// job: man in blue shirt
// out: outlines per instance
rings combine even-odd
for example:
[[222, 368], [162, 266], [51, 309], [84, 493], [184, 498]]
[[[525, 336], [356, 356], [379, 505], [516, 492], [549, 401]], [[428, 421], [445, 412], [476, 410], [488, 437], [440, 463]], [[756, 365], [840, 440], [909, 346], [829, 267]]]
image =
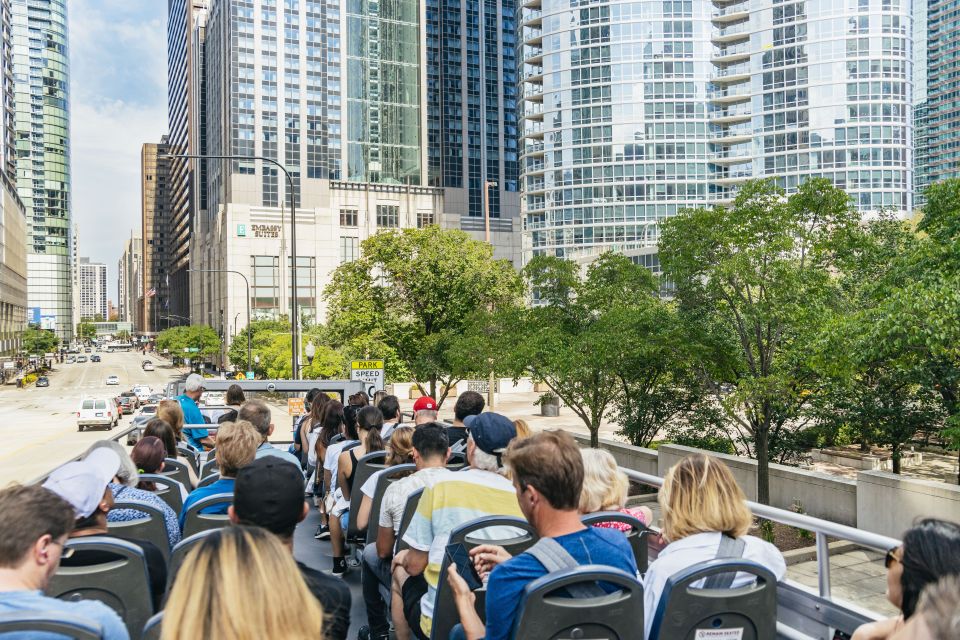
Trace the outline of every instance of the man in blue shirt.
[[[220, 474], [220, 478], [211, 484], [199, 487], [190, 493], [182, 508], [179, 523], [182, 531], [185, 521], [186, 513], [191, 506], [201, 499], [220, 494], [234, 494], [234, 479], [238, 471], [253, 460], [261, 440], [260, 435], [253, 425], [245, 421], [238, 421], [233, 423], [226, 423], [219, 429], [217, 441], [216, 456]], [[223, 503], [204, 508], [200, 513], [211, 514], [224, 514], [228, 512], [229, 504]]]
[[[197, 404], [204, 390], [205, 383], [203, 377], [195, 373], [189, 375], [186, 380], [184, 393], [176, 398], [180, 405], [184, 415], [184, 425], [188, 426], [206, 423]], [[184, 433], [189, 444], [201, 452], [205, 447], [209, 449], [215, 447], [213, 439], [209, 437], [209, 432], [205, 429], [185, 429]]]
[[[0, 491], [0, 537], [4, 542], [0, 547], [0, 614], [34, 611], [41, 611], [78, 617], [100, 625], [103, 640], [129, 640], [129, 634], [121, 618], [103, 602], [89, 600], [67, 601], [44, 596], [43, 592], [59, 565], [64, 546], [75, 522], [74, 507], [51, 491], [38, 485], [20, 486], [15, 485]], [[48, 632], [23, 631], [3, 635], [12, 640], [33, 640], [52, 637]]]
[[[562, 431], [545, 431], [523, 440], [515, 440], [503, 455], [514, 476], [513, 481], [521, 511], [542, 539], [550, 538], [577, 564], [608, 565], [636, 576], [635, 557], [625, 535], [618, 530], [587, 527], [582, 524], [578, 510], [584, 471], [579, 447], [570, 435]], [[529, 550], [512, 558], [503, 548], [493, 545], [480, 545], [469, 551], [479, 575], [488, 576], [485, 626], [474, 609], [474, 595], [453, 565], [449, 568], [447, 577], [453, 590], [464, 636], [469, 640], [507, 640], [511, 635], [525, 587], [534, 580], [548, 573], [547, 569]], [[609, 585], [599, 584], [606, 592], [614, 589]]]

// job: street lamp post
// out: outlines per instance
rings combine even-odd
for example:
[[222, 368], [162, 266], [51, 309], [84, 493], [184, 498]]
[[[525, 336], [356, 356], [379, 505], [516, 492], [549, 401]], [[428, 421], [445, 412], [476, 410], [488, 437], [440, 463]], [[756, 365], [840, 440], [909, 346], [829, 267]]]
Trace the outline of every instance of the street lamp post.
[[246, 287], [246, 303], [247, 325], [247, 366], [249, 367], [252, 362], [252, 328], [250, 322], [251, 313], [250, 312], [250, 290], [248, 278], [242, 273], [235, 270], [213, 269], [188, 269], [188, 272], [215, 273], [230, 273], [238, 275], [243, 279]]
[[[485, 233], [485, 241], [489, 244], [491, 243], [490, 230], [490, 222], [489, 205], [490, 199], [489, 188], [498, 186], [498, 181], [484, 180], [484, 211]], [[488, 396], [487, 403], [490, 411], [495, 409], [495, 376], [491, 360], [489, 363], [491, 365], [488, 382]]]
[[[299, 319], [297, 292], [296, 214], [295, 203], [295, 187], [291, 176], [284, 166], [276, 160], [262, 156], [211, 155], [205, 154], [165, 154], [164, 158], [194, 159], [205, 160], [215, 159], [226, 160], [259, 160], [272, 164], [280, 169], [285, 175], [289, 189], [291, 229], [290, 245], [292, 270], [291, 277], [291, 286], [293, 293], [291, 302], [292, 374], [295, 378], [299, 371]], [[249, 283], [248, 286], [247, 302], [248, 316], [248, 342], [250, 337], [249, 300]], [[248, 363], [250, 362], [249, 357], [249, 344], [248, 347]], [[190, 271], [206, 271], [200, 269]], [[286, 265], [281, 265], [282, 270]]]

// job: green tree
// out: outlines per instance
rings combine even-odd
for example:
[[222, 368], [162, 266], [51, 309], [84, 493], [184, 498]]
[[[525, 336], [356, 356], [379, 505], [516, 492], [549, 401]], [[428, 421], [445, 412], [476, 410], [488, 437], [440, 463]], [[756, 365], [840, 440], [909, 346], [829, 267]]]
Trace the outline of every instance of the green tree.
[[[512, 308], [501, 311], [490, 324], [489, 344], [497, 362], [515, 378], [528, 374], [547, 385], [583, 422], [591, 434], [591, 446], [598, 447], [598, 433], [602, 420], [616, 406], [621, 414], [628, 412], [643, 429], [657, 412], [652, 406], [661, 397], [656, 395], [670, 374], [651, 374], [651, 379], [645, 379], [638, 366], [663, 366], [670, 350], [662, 343], [669, 331], [670, 313], [658, 297], [656, 283], [650, 272], [618, 254], [605, 253], [591, 264], [584, 274], [575, 263], [556, 257], [534, 256], [523, 272], [537, 305], [530, 308]], [[657, 346], [646, 349], [644, 338]]]
[[96, 329], [95, 325], [89, 322], [82, 322], [77, 325], [77, 336], [81, 341], [92, 340], [96, 337]]
[[125, 330], [121, 330], [117, 332], [115, 338], [120, 341], [125, 342], [130, 341], [131, 335], [129, 331]]
[[252, 332], [251, 343], [253, 357], [260, 355], [262, 360], [264, 359], [262, 354], [275, 337], [283, 334], [290, 335], [290, 321], [278, 320], [261, 320], [254, 321], [235, 335], [228, 350], [228, 357], [230, 361], [238, 370], [247, 371], [254, 370], [253, 363], [247, 361], [247, 340], [248, 332]]
[[60, 342], [55, 332], [51, 330], [34, 328], [28, 328], [22, 334], [22, 350], [29, 354], [38, 354], [42, 356], [43, 354], [55, 351], [59, 346]]
[[[470, 318], [478, 310], [518, 304], [522, 288], [520, 278], [508, 261], [494, 260], [490, 244], [474, 240], [465, 232], [430, 226], [424, 228], [381, 232], [362, 242], [360, 259], [339, 266], [324, 294], [328, 304], [328, 328], [332, 347], [356, 354], [359, 349], [371, 357], [386, 356], [387, 378], [397, 379], [402, 372], [411, 374], [422, 392], [437, 398], [438, 387], [443, 387], [437, 402], [442, 403], [451, 387], [464, 377], [485, 373], [484, 362], [463, 359], [457, 347]], [[382, 353], [367, 351], [380, 345], [386, 348]]]
[[201, 359], [219, 354], [221, 347], [221, 339], [214, 329], [206, 325], [175, 326], [160, 332], [157, 337], [157, 345], [160, 350], [167, 349], [172, 356], [179, 358], [189, 357], [193, 359]]
[[811, 333], [825, 313], [840, 300], [831, 275], [856, 228], [858, 217], [845, 193], [822, 179], [807, 180], [789, 199], [770, 181], [745, 182], [730, 209], [719, 206], [709, 209], [688, 210], [663, 222], [661, 229], [660, 254], [665, 276], [674, 284], [681, 311], [701, 326], [698, 363], [714, 382], [730, 384], [734, 391], [717, 397], [730, 420], [747, 434], [758, 462], [758, 501], [769, 502], [769, 465], [771, 440], [792, 427], [810, 397], [810, 387], [816, 382], [805, 356]]

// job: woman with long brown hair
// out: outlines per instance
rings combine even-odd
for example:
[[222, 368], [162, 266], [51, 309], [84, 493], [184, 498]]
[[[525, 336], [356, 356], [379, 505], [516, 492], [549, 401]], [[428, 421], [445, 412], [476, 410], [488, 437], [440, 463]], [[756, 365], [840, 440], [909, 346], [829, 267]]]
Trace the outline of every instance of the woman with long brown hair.
[[187, 556], [178, 572], [165, 608], [161, 640], [227, 639], [234, 640], [261, 640], [265, 638], [280, 640], [299, 640], [305, 638], [321, 638], [323, 631], [323, 611], [318, 602], [306, 586], [289, 550], [272, 534], [259, 527], [231, 526], [219, 530], [203, 539]]

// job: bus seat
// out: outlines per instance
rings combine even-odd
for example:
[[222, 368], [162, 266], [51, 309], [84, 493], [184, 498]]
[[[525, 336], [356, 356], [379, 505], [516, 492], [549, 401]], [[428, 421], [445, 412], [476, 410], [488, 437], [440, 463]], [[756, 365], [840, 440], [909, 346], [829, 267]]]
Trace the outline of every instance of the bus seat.
[[143, 513], [144, 517], [133, 520], [121, 522], [107, 522], [109, 534], [138, 540], [148, 541], [156, 545], [163, 555], [164, 559], [168, 558], [170, 551], [170, 546], [163, 512], [157, 506], [131, 501], [121, 501], [115, 503], [113, 509], [129, 509]]
[[[756, 563], [742, 560], [716, 559], [689, 568], [668, 578], [655, 613], [651, 629], [650, 640], [691, 640], [705, 636], [698, 631], [741, 630], [737, 637], [741, 640], [764, 640], [776, 637], [777, 603], [777, 581], [772, 572]], [[697, 588], [692, 586], [711, 575], [740, 572], [756, 575], [756, 582], [742, 587], [718, 589]]]
[[86, 600], [99, 600], [115, 610], [124, 621], [132, 638], [137, 637], [146, 621], [153, 613], [147, 565], [142, 549], [129, 542], [105, 536], [91, 536], [67, 540], [64, 549], [105, 552], [120, 558], [100, 564], [80, 567], [60, 567], [52, 578], [46, 591], [50, 596], [69, 601]]
[[409, 547], [402, 539], [417, 509], [421, 495], [422, 496], [424, 489], [420, 488], [412, 493], [408, 496], [402, 516], [400, 526], [397, 533], [395, 544], [395, 554]]
[[225, 493], [209, 496], [198, 501], [189, 507], [184, 518], [183, 537], [187, 538], [196, 533], [209, 529], [218, 529], [229, 524], [228, 514], [207, 514], [199, 513], [202, 509], [222, 504], [233, 504], [233, 493]]
[[156, 485], [156, 489], [153, 493], [163, 500], [178, 516], [183, 506], [183, 500], [184, 486], [178, 481], [168, 476], [160, 474], [139, 474], [140, 481], [152, 482]]
[[[481, 544], [495, 544], [501, 546], [512, 556], [523, 552], [538, 540], [538, 535], [533, 527], [525, 519], [508, 516], [492, 516], [474, 519], [454, 529], [450, 534], [448, 544], [462, 544], [467, 551]], [[459, 617], [451, 588], [446, 580], [448, 561], [445, 556], [440, 568], [440, 576], [434, 608], [431, 632], [431, 640], [446, 640], [454, 626], [459, 623]], [[475, 604], [478, 614], [484, 619], [485, 613], [485, 592], [482, 588], [477, 591]], [[481, 531], [485, 532], [483, 536], [477, 535]]]
[[351, 495], [347, 529], [344, 533], [347, 542], [364, 542], [366, 537], [366, 530], [361, 531], [357, 530], [357, 516], [362, 498], [361, 486], [375, 473], [385, 468], [386, 451], [378, 451], [366, 454], [357, 460]]
[[588, 526], [608, 522], [615, 522], [625, 524], [631, 527], [630, 531], [624, 532], [634, 553], [638, 572], [642, 574], [646, 573], [648, 562], [648, 549], [647, 538], [651, 531], [637, 518], [629, 514], [613, 511], [603, 511], [584, 515], [581, 519], [583, 523]]
[[[520, 640], [565, 640], [581, 638], [602, 638], [606, 640], [643, 640], [643, 593], [641, 585], [634, 576], [613, 567], [598, 565], [583, 565], [575, 568], [559, 571], [540, 577], [526, 586], [520, 601], [517, 617], [511, 637]], [[604, 595], [585, 598], [574, 598], [555, 592], [577, 584], [595, 584], [599, 581], [616, 586], [620, 590]]]
[[171, 478], [179, 482], [185, 486], [189, 486], [190, 482], [189, 469], [186, 462], [168, 457], [164, 459], [164, 469], [160, 474]]
[[144, 627], [139, 640], [160, 640], [162, 629], [163, 612], [162, 611], [152, 616], [147, 622]]
[[379, 476], [375, 490], [374, 496], [371, 501], [371, 506], [366, 533], [366, 543], [368, 544], [376, 541], [379, 524], [379, 516], [384, 495], [388, 487], [393, 483], [402, 478], [415, 472], [417, 468], [415, 464], [409, 463], [388, 467], [386, 471]]
[[101, 640], [103, 632], [99, 623], [79, 616], [70, 615], [60, 611], [22, 611], [0, 614], [0, 637], [10, 633], [18, 634], [23, 633], [28, 636], [50, 633], [65, 636], [74, 640]]

